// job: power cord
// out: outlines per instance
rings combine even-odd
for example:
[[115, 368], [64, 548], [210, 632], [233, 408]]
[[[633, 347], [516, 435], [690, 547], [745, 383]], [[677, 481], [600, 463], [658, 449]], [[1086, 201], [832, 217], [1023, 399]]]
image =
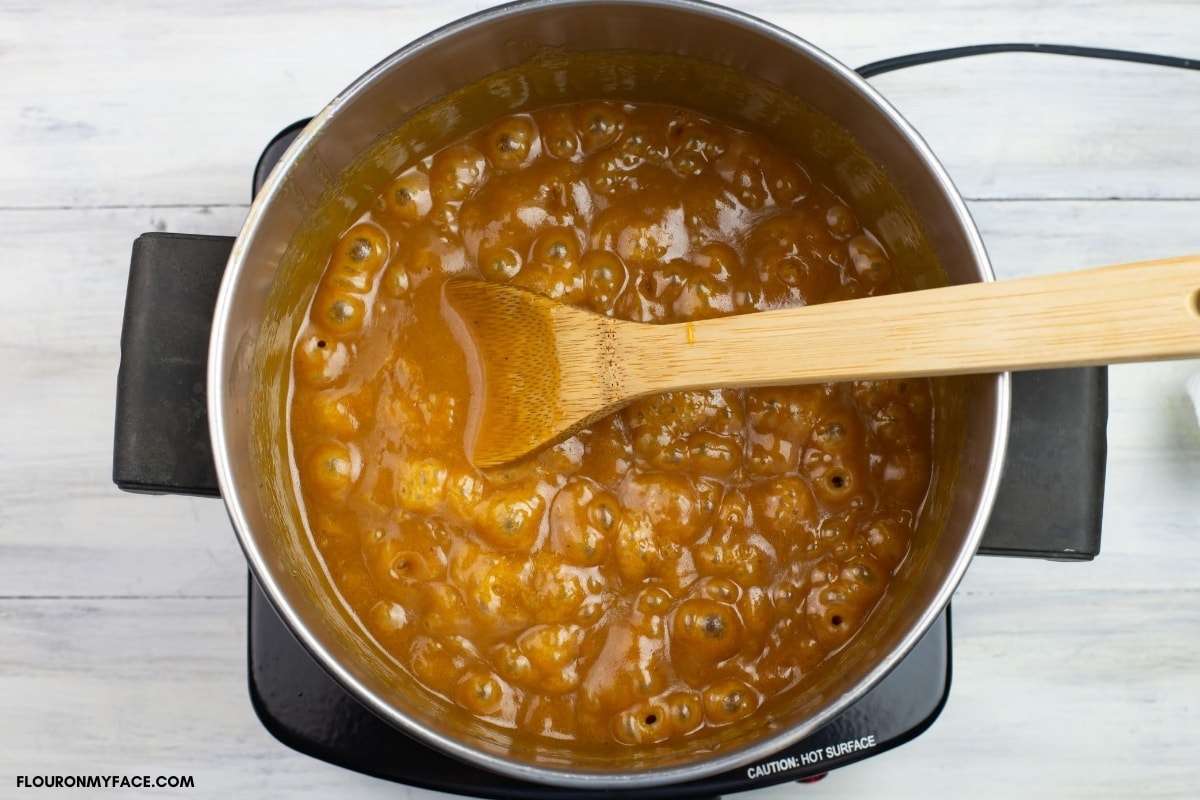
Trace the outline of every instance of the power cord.
[[909, 54], [872, 62], [858, 68], [856, 72], [865, 79], [885, 73], [920, 65], [973, 56], [1001, 53], [1040, 53], [1122, 61], [1200, 71], [1200, 60], [1132, 51], [1072, 45], [1028, 43], [997, 43], [948, 48]]

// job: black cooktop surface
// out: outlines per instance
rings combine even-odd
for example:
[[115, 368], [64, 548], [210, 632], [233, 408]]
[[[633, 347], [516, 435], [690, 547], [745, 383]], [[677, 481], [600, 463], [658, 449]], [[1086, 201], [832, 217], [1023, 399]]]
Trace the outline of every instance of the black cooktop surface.
[[311, 658], [280, 619], [255, 581], [251, 578], [249, 622], [249, 688], [254, 707], [265, 727], [281, 742], [299, 751], [352, 770], [411, 785], [469, 796], [493, 798], [674, 798], [706, 798], [814, 776], [901, 745], [923, 732], [935, 721], [947, 699], [951, 676], [949, 609], [889, 676], [833, 722], [806, 739], [763, 762], [694, 782], [653, 789], [612, 792], [584, 792], [524, 783], [472, 767], [430, 749], [388, 725], [352, 698]]

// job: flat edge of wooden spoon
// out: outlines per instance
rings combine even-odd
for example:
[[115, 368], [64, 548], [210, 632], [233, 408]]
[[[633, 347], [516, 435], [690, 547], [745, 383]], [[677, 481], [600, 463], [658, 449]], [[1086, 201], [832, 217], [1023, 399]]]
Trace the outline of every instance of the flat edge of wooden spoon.
[[[457, 276], [445, 282], [442, 294], [442, 313], [467, 359], [470, 393], [465, 442], [467, 456], [477, 468], [488, 468], [511, 462], [580, 428], [596, 416], [595, 409], [610, 407], [614, 398], [621, 398], [620, 371], [611, 347], [611, 330], [617, 321], [546, 297], [513, 285]], [[581, 402], [562, 402], [563, 364], [592, 364], [587, 383], [567, 394]]]

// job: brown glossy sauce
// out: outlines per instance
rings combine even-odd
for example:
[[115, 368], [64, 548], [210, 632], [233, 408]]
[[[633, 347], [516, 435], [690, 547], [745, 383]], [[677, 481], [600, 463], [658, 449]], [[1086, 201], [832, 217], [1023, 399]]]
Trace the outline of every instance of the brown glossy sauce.
[[464, 359], [441, 315], [441, 284], [460, 272], [512, 283], [619, 318], [669, 323], [898, 290], [888, 256], [847, 206], [797, 161], [762, 139], [674, 107], [587, 102], [506, 118], [398, 174], [371, 211], [344, 233], [329, 261], [294, 347], [289, 431], [300, 495], [316, 546], [341, 594], [383, 649], [428, 689], [491, 721], [536, 735], [604, 744], [669, 741], [746, 718], [792, 688], [860, 628], [910, 547], [910, 535], [931, 477], [931, 394], [926, 380], [882, 381], [791, 388], [683, 392], [643, 399], [535, 457], [486, 473], [470, 466], [462, 445], [469, 390]]

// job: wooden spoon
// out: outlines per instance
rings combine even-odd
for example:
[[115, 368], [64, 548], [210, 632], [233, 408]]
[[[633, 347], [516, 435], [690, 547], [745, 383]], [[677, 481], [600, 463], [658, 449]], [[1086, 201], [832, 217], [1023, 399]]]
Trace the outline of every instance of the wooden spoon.
[[445, 284], [446, 315], [467, 355], [472, 386], [466, 448], [481, 469], [506, 463], [556, 440], [642, 396], [665, 391], [993, 372], [1200, 356], [1200, 255], [996, 282], [968, 284], [683, 323], [656, 325], [622, 321], [578, 309], [509, 285], [455, 278]]

